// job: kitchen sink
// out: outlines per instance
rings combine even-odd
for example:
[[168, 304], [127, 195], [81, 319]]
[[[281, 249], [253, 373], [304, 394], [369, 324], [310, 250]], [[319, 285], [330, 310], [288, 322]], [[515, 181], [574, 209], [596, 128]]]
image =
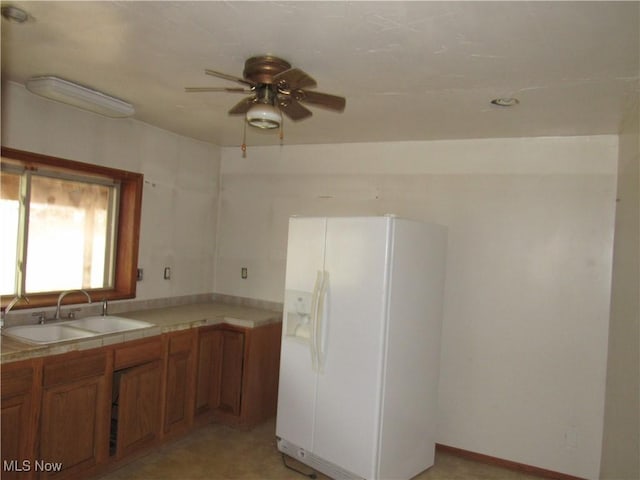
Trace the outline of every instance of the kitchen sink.
[[3, 334], [21, 341], [33, 344], [50, 344], [69, 340], [93, 337], [111, 333], [118, 333], [151, 327], [152, 323], [115, 316], [108, 315], [106, 316], [91, 316], [80, 319], [50, 324], [8, 327], [2, 330]]
[[65, 322], [65, 324], [73, 327], [80, 328], [101, 334], [121, 332], [137, 329], [150, 327], [152, 324], [147, 322], [109, 315], [105, 316], [91, 316], [76, 320]]
[[11, 327], [3, 329], [2, 333], [21, 341], [38, 344], [46, 344], [69, 340], [96, 336], [94, 332], [84, 330], [71, 327], [61, 324], [51, 324], [47, 325], [32, 325]]

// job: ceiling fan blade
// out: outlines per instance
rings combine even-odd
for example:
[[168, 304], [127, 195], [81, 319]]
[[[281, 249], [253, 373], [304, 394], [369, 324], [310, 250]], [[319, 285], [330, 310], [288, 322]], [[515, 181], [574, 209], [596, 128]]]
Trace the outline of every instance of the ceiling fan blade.
[[251, 89], [239, 88], [241, 87], [235, 88], [213, 87], [185, 87], [185, 92], [193, 93], [194, 92], [219, 92], [242, 93], [251, 93]]
[[255, 97], [251, 96], [244, 99], [237, 103], [233, 108], [229, 110], [228, 114], [233, 115], [245, 114], [251, 107], [255, 102]]
[[333, 110], [340, 111], [340, 112], [344, 110], [346, 105], [346, 99], [343, 97], [312, 91], [302, 90], [300, 89], [295, 92], [295, 98], [299, 101]]
[[251, 86], [255, 86], [255, 83], [250, 81], [249, 80], [234, 76], [208, 69], [205, 69], [205, 74], [228, 80]]
[[293, 98], [288, 97], [280, 99], [278, 104], [281, 110], [292, 120], [296, 121], [304, 119], [312, 116], [312, 112], [305, 107], [300, 104]]
[[311, 88], [315, 87], [317, 85], [315, 80], [305, 72], [297, 68], [291, 68], [278, 74], [273, 77], [273, 82], [280, 90], [288, 93], [298, 89]]

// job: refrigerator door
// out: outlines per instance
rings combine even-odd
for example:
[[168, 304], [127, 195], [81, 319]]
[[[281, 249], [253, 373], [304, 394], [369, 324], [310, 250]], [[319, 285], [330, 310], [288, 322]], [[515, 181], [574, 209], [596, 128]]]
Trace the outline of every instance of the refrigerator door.
[[314, 454], [363, 478], [376, 478], [376, 472], [381, 392], [381, 378], [386, 320], [388, 265], [390, 228], [394, 220], [384, 217], [364, 217], [360, 218], [327, 218], [327, 230], [325, 260], [325, 285], [320, 305], [324, 315], [318, 322], [318, 349], [321, 355], [321, 366], [318, 378], [315, 414]]
[[382, 424], [380, 437], [379, 478], [409, 479], [433, 465], [434, 459], [441, 322], [446, 250], [446, 229], [438, 225], [396, 219], [389, 303], [390, 320], [387, 337], [383, 395]]
[[316, 369], [317, 355], [315, 351], [314, 330], [314, 318], [323, 270], [326, 223], [325, 218], [291, 218], [289, 224], [284, 308], [276, 431], [276, 435], [309, 451], [313, 450], [313, 443], [317, 378]]

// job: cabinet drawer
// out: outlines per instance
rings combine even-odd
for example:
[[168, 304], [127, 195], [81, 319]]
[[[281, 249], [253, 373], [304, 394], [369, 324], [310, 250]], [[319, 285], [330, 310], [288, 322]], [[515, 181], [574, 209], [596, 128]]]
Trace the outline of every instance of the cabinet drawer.
[[33, 368], [31, 365], [24, 365], [16, 368], [12, 367], [3, 366], [1, 370], [1, 374], [0, 388], [3, 398], [25, 393], [31, 389], [34, 375]]
[[161, 358], [162, 352], [162, 344], [160, 336], [150, 339], [146, 339], [132, 343], [128, 343], [126, 347], [122, 347], [115, 350], [114, 369], [117, 370], [131, 366], [150, 362]]
[[183, 332], [173, 333], [169, 338], [169, 345], [168, 347], [169, 355], [192, 350], [193, 346], [194, 334], [192, 330], [188, 330]]
[[102, 352], [91, 354], [75, 354], [70, 357], [63, 360], [54, 360], [49, 364], [44, 366], [43, 373], [43, 385], [47, 387], [60, 384], [68, 383], [85, 378], [104, 375], [107, 363], [106, 352]]

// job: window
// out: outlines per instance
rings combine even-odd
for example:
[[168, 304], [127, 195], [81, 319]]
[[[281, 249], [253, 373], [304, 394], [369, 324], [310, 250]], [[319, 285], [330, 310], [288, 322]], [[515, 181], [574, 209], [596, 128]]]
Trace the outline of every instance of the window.
[[143, 178], [140, 174], [9, 149], [3, 147], [0, 198], [0, 211], [3, 234], [0, 238], [0, 247], [3, 253], [0, 265], [0, 293], [5, 304], [16, 295], [26, 295], [30, 300], [30, 306], [42, 306], [54, 304], [60, 291], [82, 288], [91, 292], [94, 299], [133, 298], [135, 294], [140, 212]]

